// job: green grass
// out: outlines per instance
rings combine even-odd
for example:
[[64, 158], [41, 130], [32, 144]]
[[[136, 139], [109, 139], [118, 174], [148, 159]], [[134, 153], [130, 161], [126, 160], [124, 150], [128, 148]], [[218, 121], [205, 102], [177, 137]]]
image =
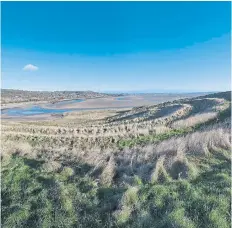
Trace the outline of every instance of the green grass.
[[[136, 196], [138, 201], [133, 202], [133, 206], [129, 208], [126, 202], [122, 205], [122, 209], [118, 216], [119, 220], [124, 222], [124, 227], [181, 227], [185, 228], [200, 227], [219, 227], [230, 227], [230, 195], [231, 191], [230, 170], [230, 161], [220, 153], [210, 158], [202, 159], [199, 164], [200, 173], [197, 177], [191, 180], [178, 180], [174, 181], [158, 182], [154, 184], [148, 183], [140, 186]], [[128, 211], [130, 212], [130, 216], [128, 216]], [[219, 154], [221, 157], [216, 158]], [[125, 214], [123, 218], [123, 213]]]
[[150, 134], [150, 135], [135, 137], [137, 138], [132, 138], [118, 141], [118, 143], [117, 145], [119, 149], [127, 148], [131, 148], [137, 145], [143, 146], [149, 143], [159, 142], [170, 138], [173, 137], [181, 136], [185, 134], [189, 133], [193, 131], [193, 128], [186, 128], [184, 129], [173, 129], [166, 133], [159, 134], [155, 135]]
[[97, 209], [99, 202], [99, 198], [97, 195], [99, 189], [96, 182], [89, 177], [86, 177], [82, 175], [73, 175], [73, 170], [68, 167], [64, 168], [60, 173], [44, 173], [41, 167], [35, 166], [36, 161], [30, 162], [25, 158], [14, 156], [9, 161], [2, 164], [2, 226], [7, 227], [84, 227], [88, 226], [93, 227], [102, 227], [104, 221]]
[[209, 157], [190, 157], [189, 159], [198, 171], [197, 175], [187, 179], [174, 180], [170, 177], [161, 181], [157, 180], [153, 182], [144, 182], [136, 175], [133, 186], [117, 186], [113, 184], [107, 187], [100, 184], [92, 177], [85, 174], [92, 168], [86, 164], [75, 164], [71, 167], [66, 166], [56, 172], [45, 172], [42, 167], [44, 161], [37, 161], [28, 159], [24, 157], [14, 156], [2, 159], [2, 167], [1, 171], [2, 179], [2, 226], [7, 228], [20, 227], [111, 227], [140, 227], [161, 227], [165, 228], [178, 227], [188, 228], [201, 227], [211, 228], [212, 227], [225, 228], [230, 227], [230, 195], [231, 191], [230, 168], [230, 153], [226, 151], [213, 152]]

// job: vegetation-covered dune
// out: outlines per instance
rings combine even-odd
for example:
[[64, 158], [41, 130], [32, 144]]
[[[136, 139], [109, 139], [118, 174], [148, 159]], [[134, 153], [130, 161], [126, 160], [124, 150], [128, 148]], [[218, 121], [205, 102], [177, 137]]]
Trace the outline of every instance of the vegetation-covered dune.
[[225, 92], [195, 98], [172, 101], [150, 106], [144, 106], [126, 110], [95, 111], [66, 113], [63, 118], [46, 121], [2, 121], [2, 166], [1, 170], [2, 184], [2, 227], [8, 227], [131, 227], [159, 227], [191, 228], [200, 227], [230, 227], [231, 211], [231, 172], [231, 92]]

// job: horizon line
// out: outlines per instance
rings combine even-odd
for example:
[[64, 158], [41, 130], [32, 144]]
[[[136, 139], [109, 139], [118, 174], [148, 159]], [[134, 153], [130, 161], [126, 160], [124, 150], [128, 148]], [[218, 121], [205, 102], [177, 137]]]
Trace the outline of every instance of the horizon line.
[[177, 94], [188, 93], [188, 94], [193, 93], [214, 93], [232, 91], [230, 90], [226, 90], [210, 91], [206, 91], [188, 90], [190, 91], [182, 90], [151, 90], [137, 90], [133, 91], [127, 90], [35, 90], [21, 89], [5, 88], [1, 88], [1, 90], [16, 90], [20, 91], [37, 92], [86, 92], [105, 93], [110, 93], [114, 94], [115, 93], [134, 94], [155, 94], [162, 94], [173, 93]]

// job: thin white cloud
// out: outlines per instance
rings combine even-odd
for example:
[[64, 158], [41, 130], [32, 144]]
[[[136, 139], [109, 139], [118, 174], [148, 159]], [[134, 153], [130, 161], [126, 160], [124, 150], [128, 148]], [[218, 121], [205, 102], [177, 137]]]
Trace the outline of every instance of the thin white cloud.
[[39, 68], [37, 66], [30, 64], [28, 64], [24, 66], [23, 69], [25, 71], [37, 71]]

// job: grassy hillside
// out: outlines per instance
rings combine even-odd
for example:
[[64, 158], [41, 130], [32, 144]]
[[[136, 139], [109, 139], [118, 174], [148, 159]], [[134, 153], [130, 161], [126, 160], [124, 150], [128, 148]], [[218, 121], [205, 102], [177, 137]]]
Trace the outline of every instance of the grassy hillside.
[[2, 227], [8, 227], [124, 227], [132, 228], [161, 227], [187, 228], [200, 227], [230, 227], [231, 209], [231, 133], [231, 106], [230, 91], [196, 98], [178, 100], [157, 105], [138, 107], [125, 111], [106, 111], [75, 113], [67, 114], [64, 118], [51, 121], [12, 122], [2, 121], [2, 167], [1, 171], [2, 183]]

